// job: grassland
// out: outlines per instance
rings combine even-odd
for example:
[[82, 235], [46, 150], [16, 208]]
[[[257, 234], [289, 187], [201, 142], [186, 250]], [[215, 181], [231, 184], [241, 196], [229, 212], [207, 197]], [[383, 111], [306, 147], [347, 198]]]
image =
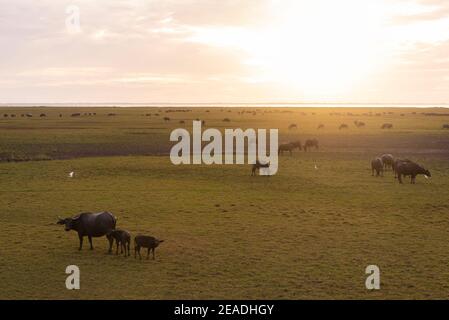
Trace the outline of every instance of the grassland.
[[[349, 109], [200, 108], [189, 112], [169, 112], [165, 109], [147, 108], [1, 108], [0, 113], [0, 152], [4, 161], [0, 165], [0, 299], [103, 299], [235, 299], [242, 298], [263, 299], [346, 298], [350, 299], [421, 298], [447, 298], [449, 291], [449, 130], [443, 130], [442, 125], [449, 122], [449, 116], [429, 116], [422, 113], [446, 113], [445, 109]], [[280, 141], [318, 137], [321, 146], [319, 151], [281, 156], [279, 173], [272, 177], [251, 177], [249, 165], [223, 166], [173, 166], [166, 154], [170, 147], [168, 136], [173, 128], [184, 126], [190, 128], [192, 119], [204, 119], [209, 128], [280, 128]], [[107, 254], [106, 238], [94, 239], [95, 250], [77, 251], [78, 241], [75, 232], [68, 233], [55, 224], [57, 215], [68, 216], [83, 211], [111, 210], [118, 218], [118, 226], [134, 233], [147, 233], [166, 240], [156, 251], [156, 261], [138, 260]], [[419, 161], [432, 172], [432, 180], [419, 177], [416, 185], [398, 185], [390, 171], [382, 178], [371, 177], [369, 162], [372, 157], [385, 152]], [[376, 263], [381, 269], [381, 290], [373, 292], [365, 289], [365, 266]], [[65, 290], [65, 266], [75, 264], [81, 268], [81, 291]], [[74, 112], [96, 112], [96, 116], [69, 117]], [[353, 120], [365, 121], [366, 128], [355, 128]], [[393, 130], [380, 130], [382, 123], [393, 123]], [[340, 123], [348, 123], [349, 130], [337, 130]], [[290, 123], [298, 124], [299, 130], [287, 130]], [[3, 118], [4, 113], [17, 114], [15, 118]], [[33, 118], [19, 117], [22, 113], [33, 113]], [[76, 171], [75, 179], [67, 178], [70, 171]], [[50, 161], [22, 161], [20, 160], [54, 159]], [[319, 123], [326, 125], [324, 129], [316, 130]]]

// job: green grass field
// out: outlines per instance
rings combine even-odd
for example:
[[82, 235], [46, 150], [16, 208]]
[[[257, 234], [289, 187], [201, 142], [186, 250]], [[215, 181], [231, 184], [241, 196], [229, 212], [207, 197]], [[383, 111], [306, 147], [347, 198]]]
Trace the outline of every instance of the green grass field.
[[[0, 108], [0, 244], [0, 299], [325, 299], [448, 298], [449, 292], [449, 130], [443, 130], [441, 125], [449, 123], [449, 116], [426, 115], [422, 113], [449, 113], [445, 109], [377, 108], [293, 108], [289, 109], [261, 108], [202, 108], [187, 112], [167, 112], [166, 108]], [[320, 141], [320, 150], [281, 156], [277, 175], [270, 177], [250, 177], [250, 165], [174, 166], [167, 155], [170, 149], [169, 136], [172, 129], [182, 127], [190, 129], [195, 118], [206, 120], [206, 127], [223, 128], [280, 128], [280, 142], [314, 137]], [[149, 234], [165, 240], [156, 251], [156, 260], [140, 260], [107, 254], [107, 238], [94, 238], [95, 250], [89, 251], [86, 238], [83, 251], [79, 251], [77, 234], [55, 224], [58, 216], [70, 216], [85, 211], [97, 212], [108, 210], [118, 217], [117, 227], [136, 233]], [[383, 178], [371, 176], [370, 159], [385, 152], [418, 161], [432, 172], [431, 180], [419, 175], [416, 185], [397, 183], [390, 171]], [[381, 291], [368, 291], [365, 287], [365, 267], [372, 263], [381, 268]], [[81, 272], [81, 290], [70, 291], [65, 288], [65, 267], [71, 264], [79, 265]], [[97, 112], [96, 116], [69, 117], [74, 112]], [[382, 123], [393, 123], [393, 130], [380, 130]], [[354, 120], [366, 122], [366, 128], [355, 128]], [[349, 130], [337, 130], [341, 123], [348, 124]], [[300, 127], [296, 130], [287, 130], [292, 122]], [[22, 113], [33, 113], [33, 118], [21, 117]], [[67, 177], [70, 170], [76, 173], [74, 178]], [[326, 128], [316, 130], [321, 122]], [[15, 119], [4, 115], [15, 113]]]

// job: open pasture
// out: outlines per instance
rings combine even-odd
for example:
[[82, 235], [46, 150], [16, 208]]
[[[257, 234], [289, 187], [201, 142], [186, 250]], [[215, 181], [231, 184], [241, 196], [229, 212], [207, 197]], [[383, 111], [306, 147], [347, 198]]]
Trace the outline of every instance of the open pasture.
[[[449, 131], [442, 128], [449, 120], [449, 115], [426, 115], [422, 113], [447, 113], [445, 109], [381, 108], [223, 108], [192, 108], [187, 112], [172, 112], [167, 108], [0, 108], [0, 153], [3, 160], [0, 164], [0, 298], [89, 299], [265, 299], [347, 298], [351, 299], [414, 298], [447, 298], [449, 290]], [[315, 138], [320, 141], [320, 150], [281, 155], [278, 174], [271, 177], [251, 177], [250, 165], [173, 166], [167, 155], [170, 149], [169, 134], [174, 128], [185, 127], [190, 130], [193, 119], [205, 120], [206, 128], [280, 128], [280, 142]], [[85, 211], [97, 212], [107, 210], [118, 217], [117, 227], [136, 233], [150, 234], [166, 241], [157, 249], [156, 260], [136, 260], [131, 246], [131, 257], [107, 255], [107, 238], [94, 238], [95, 250], [89, 251], [87, 244], [79, 253], [77, 234], [55, 224], [58, 216], [68, 216]], [[383, 178], [371, 176], [370, 159], [385, 152], [418, 161], [432, 172], [432, 178], [427, 180], [420, 176], [416, 185], [400, 185], [388, 170]], [[375, 264], [381, 268], [381, 290], [373, 292], [365, 289], [365, 266]], [[65, 289], [65, 267], [71, 263], [81, 268], [81, 290], [71, 291]], [[393, 129], [381, 129], [383, 123], [392, 123]], [[76, 172], [74, 178], [67, 177], [70, 171]], [[340, 130], [340, 124], [347, 124], [348, 128]], [[20, 117], [31, 112], [34, 117]], [[354, 121], [365, 122], [361, 128]], [[15, 113], [13, 118], [2, 115]]]

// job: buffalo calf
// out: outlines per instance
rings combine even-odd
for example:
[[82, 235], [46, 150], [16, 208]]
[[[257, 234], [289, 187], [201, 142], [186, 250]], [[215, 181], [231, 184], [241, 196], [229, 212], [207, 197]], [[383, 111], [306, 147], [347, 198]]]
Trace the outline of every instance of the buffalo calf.
[[118, 256], [118, 251], [120, 245], [121, 252], [119, 253], [124, 253], [125, 257], [130, 255], [130, 247], [131, 237], [129, 232], [125, 230], [115, 229], [116, 230], [112, 230], [109, 234], [116, 242], [116, 253]]
[[149, 259], [150, 250], [151, 252], [152, 250], [153, 261], [155, 258], [155, 248], [157, 248], [158, 247], [160, 243], [164, 242], [164, 240], [159, 240], [153, 237], [149, 236], [148, 236], [139, 235], [134, 238], [135, 254], [135, 258], [137, 258], [137, 252], [139, 255], [140, 260], [141, 258], [140, 250], [143, 246], [143, 248], [147, 248], [147, 259]]

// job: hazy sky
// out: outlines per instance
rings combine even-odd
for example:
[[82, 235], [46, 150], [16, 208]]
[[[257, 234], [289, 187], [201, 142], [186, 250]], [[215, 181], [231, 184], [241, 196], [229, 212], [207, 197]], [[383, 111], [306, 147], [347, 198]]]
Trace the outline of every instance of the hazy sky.
[[[277, 102], [283, 101], [449, 103], [449, 0], [156, 0], [0, 0], [0, 102], [22, 103], [73, 102]], [[75, 21], [79, 9], [79, 29]]]

